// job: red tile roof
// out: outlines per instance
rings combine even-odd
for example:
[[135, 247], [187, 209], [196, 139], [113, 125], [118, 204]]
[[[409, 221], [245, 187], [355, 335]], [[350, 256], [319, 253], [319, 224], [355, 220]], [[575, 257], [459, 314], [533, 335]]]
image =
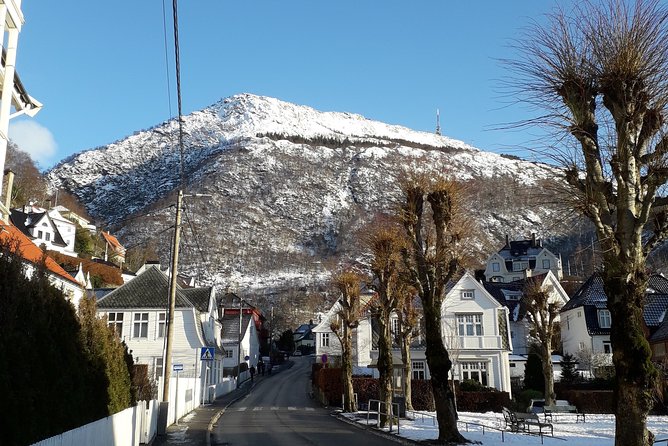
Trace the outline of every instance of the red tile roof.
[[112, 249], [118, 253], [122, 254], [125, 252], [125, 248], [119, 242], [116, 237], [107, 232], [103, 231], [101, 231], [102, 234], [105, 240], [109, 243], [112, 248]]
[[[36, 265], [40, 263], [44, 255], [43, 251], [37, 246], [24, 234], [17, 228], [10, 224], [6, 224], [0, 221], [0, 243], [8, 243], [11, 250], [17, 253], [26, 261]], [[54, 260], [50, 256], [45, 256], [45, 264], [48, 271], [52, 274], [57, 276], [61, 279], [69, 281], [77, 284], [78, 282], [69, 274]]]

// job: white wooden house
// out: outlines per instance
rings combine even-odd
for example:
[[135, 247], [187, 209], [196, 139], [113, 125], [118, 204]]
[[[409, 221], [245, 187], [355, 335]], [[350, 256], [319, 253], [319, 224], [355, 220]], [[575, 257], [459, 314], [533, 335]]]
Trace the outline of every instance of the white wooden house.
[[[512, 349], [510, 359], [511, 377], [516, 378], [524, 377], [524, 370], [528, 355], [531, 341], [530, 332], [531, 327], [526, 315], [526, 307], [523, 300], [527, 287], [537, 285], [550, 292], [549, 303], [556, 303], [558, 307], [562, 307], [568, 302], [569, 297], [552, 271], [546, 273], [510, 282], [483, 282], [484, 289], [509, 310], [509, 324]], [[555, 350], [559, 350], [559, 346], [555, 346]], [[559, 367], [558, 363], [554, 364]]]
[[[107, 294], [98, 301], [98, 314], [106, 316], [108, 325], [114, 328], [119, 337], [125, 341], [136, 363], [147, 364], [156, 379], [162, 376], [164, 371], [163, 363], [169, 290], [169, 279], [156, 265], [146, 269], [134, 279]], [[201, 389], [222, 382], [223, 351], [220, 342], [220, 324], [217, 317], [217, 306], [214, 287], [188, 289], [177, 287], [173, 331], [172, 362], [169, 366], [180, 363], [183, 367], [180, 376], [200, 378], [202, 384]], [[214, 347], [214, 360], [202, 364], [200, 357], [202, 347]]]
[[37, 247], [45, 246], [47, 250], [57, 251], [70, 256], [76, 257], [77, 255], [74, 249], [74, 232], [66, 232], [66, 240], [61, 233], [59, 227], [65, 230], [73, 230], [73, 223], [68, 224], [64, 218], [58, 214], [58, 220], [54, 220], [46, 210], [28, 205], [21, 209], [12, 209], [10, 216], [10, 222], [28, 237]]
[[560, 257], [543, 247], [541, 240], [536, 238], [534, 233], [531, 239], [511, 241], [506, 236], [506, 243], [500, 250], [489, 257], [486, 263], [486, 268], [484, 273], [486, 281], [493, 282], [511, 282], [538, 275], [545, 274], [550, 271], [560, 280], [563, 276], [563, 269]]
[[[359, 320], [358, 326], [354, 329], [352, 334], [353, 362], [353, 374], [365, 374], [370, 373], [369, 366], [372, 361], [371, 353], [372, 347], [372, 334], [371, 319], [366, 314], [366, 309], [374, 297], [374, 293], [366, 293], [361, 295], [361, 308], [362, 314]], [[341, 344], [336, 334], [331, 328], [331, 324], [339, 318], [339, 314], [341, 306], [338, 300], [323, 317], [321, 320], [312, 330], [315, 340], [315, 345], [316, 361], [321, 363], [325, 357], [327, 363], [336, 365], [340, 364], [342, 352]]]
[[[466, 273], [452, 286], [446, 295], [442, 310], [442, 330], [444, 343], [450, 352], [454, 365], [455, 380], [473, 379], [486, 386], [511, 393], [510, 383], [509, 356], [511, 350], [508, 312], [507, 308], [492, 297], [478, 281], [471, 274]], [[375, 367], [378, 352], [374, 347], [374, 325], [371, 314], [367, 312], [361, 319], [358, 327], [353, 331], [354, 349], [354, 366], [358, 372], [377, 374]], [[320, 362], [322, 353], [335, 360], [341, 356], [340, 343], [329, 327], [340, 309], [337, 302], [313, 330], [316, 335], [316, 360]], [[411, 365], [414, 379], [431, 379], [427, 364], [424, 345], [421, 338], [417, 337], [411, 349]], [[402, 363], [400, 352], [397, 347], [393, 352], [393, 363], [400, 368]], [[372, 296], [370, 294], [364, 302], [365, 307], [370, 305]], [[394, 326], [396, 317], [390, 322]]]

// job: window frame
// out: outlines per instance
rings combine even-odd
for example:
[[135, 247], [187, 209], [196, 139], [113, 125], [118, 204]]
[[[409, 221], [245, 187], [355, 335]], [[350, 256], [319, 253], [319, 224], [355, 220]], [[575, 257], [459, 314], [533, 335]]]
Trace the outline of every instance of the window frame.
[[321, 333], [320, 342], [320, 346], [323, 347], [330, 347], [330, 333]]
[[597, 314], [598, 318], [599, 327], [602, 328], [611, 328], [611, 314], [609, 310], [607, 309], [600, 309]]
[[475, 300], [475, 290], [473, 289], [462, 289], [460, 295], [462, 300]]
[[488, 362], [484, 361], [461, 361], [460, 364], [460, 376], [462, 381], [467, 379], [471, 380], [475, 380], [484, 386], [489, 386], [489, 381]]
[[457, 332], [459, 336], [474, 337], [485, 335], [484, 334], [482, 313], [460, 313], [456, 315], [457, 325]]
[[[166, 312], [159, 312], [157, 313], [156, 324], [156, 338], [164, 338], [166, 334], [166, 330], [167, 322]], [[161, 333], [162, 330], [162, 335]]]
[[[135, 312], [132, 319], [133, 323], [132, 338], [135, 339], [148, 339], [149, 316], [149, 312]], [[139, 315], [139, 319], [137, 318]]]
[[422, 380], [426, 379], [426, 370], [425, 361], [415, 361], [411, 360], [411, 371], [412, 379], [417, 380]]
[[[118, 337], [121, 338], [123, 333], [124, 312], [108, 312], [107, 315], [107, 326], [111, 328]], [[117, 315], [120, 315], [120, 319], [118, 319]], [[113, 319], [112, 317], [113, 314]]]
[[492, 271], [495, 272], [500, 272], [500, 263], [498, 262], [493, 262], [492, 265]]

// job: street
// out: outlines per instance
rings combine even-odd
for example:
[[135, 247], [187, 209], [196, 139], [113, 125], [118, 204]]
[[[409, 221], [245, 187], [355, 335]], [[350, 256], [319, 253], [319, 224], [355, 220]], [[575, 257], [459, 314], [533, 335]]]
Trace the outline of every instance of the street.
[[308, 396], [311, 357], [293, 357], [294, 366], [259, 382], [249, 395], [230, 406], [221, 417], [213, 431], [212, 445], [245, 446], [292, 446], [299, 445], [338, 446], [344, 444], [348, 446], [365, 446], [386, 445], [388, 440], [347, 424], [330, 415], [333, 409], [320, 407], [316, 401]]

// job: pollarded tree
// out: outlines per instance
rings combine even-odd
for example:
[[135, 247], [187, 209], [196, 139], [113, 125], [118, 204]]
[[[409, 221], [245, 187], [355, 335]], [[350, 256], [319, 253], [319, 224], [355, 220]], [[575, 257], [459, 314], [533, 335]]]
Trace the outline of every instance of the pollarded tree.
[[416, 293], [413, 287], [404, 286], [400, 292], [396, 309], [398, 321], [398, 331], [397, 336], [400, 347], [403, 366], [402, 373], [402, 386], [407, 410], [413, 410], [412, 401], [412, 368], [410, 347], [414, 337], [418, 335], [419, 331], [420, 313], [415, 305]]
[[340, 297], [338, 301], [339, 309], [336, 314], [337, 318], [331, 322], [330, 327], [337, 337], [341, 345], [342, 351], [342, 374], [344, 393], [343, 409], [347, 412], [355, 412], [353, 384], [352, 383], [352, 348], [353, 350], [352, 338], [353, 330], [358, 326], [361, 313], [360, 292], [362, 281], [361, 275], [354, 271], [350, 270], [346, 270], [337, 274], [333, 278], [333, 283], [340, 293]]
[[425, 175], [408, 175], [401, 185], [404, 197], [401, 212], [401, 217], [408, 239], [408, 246], [404, 253], [404, 262], [408, 279], [422, 301], [425, 325], [426, 357], [431, 377], [431, 382], [439, 429], [438, 442], [462, 443], [467, 441], [458, 431], [454, 398], [454, 391], [448, 382], [448, 375], [452, 367], [452, 361], [444, 344], [442, 326], [442, 310], [446, 284], [460, 271], [466, 250], [464, 243], [467, 226], [462, 220], [457, 201], [462, 190], [460, 185], [441, 176], [430, 178]]
[[570, 205], [593, 222], [601, 249], [603, 262], [602, 276], [612, 318], [611, 337], [614, 364], [617, 376], [615, 390], [616, 446], [652, 445], [653, 436], [646, 428], [647, 415], [652, 405], [657, 372], [651, 361], [651, 350], [643, 334], [642, 308], [647, 281], [646, 258], [653, 248], [665, 241], [668, 231], [667, 199], [660, 193], [668, 180], [668, 137], [666, 133], [668, 94], [668, 13], [666, 5], [657, 0], [607, 0], [600, 2], [586, 2], [569, 13], [558, 11], [548, 17], [546, 25], [536, 24], [519, 44], [520, 57], [510, 65], [518, 76], [516, 86], [520, 98], [549, 112], [537, 120], [563, 129], [550, 153], [565, 166], [566, 190]]
[[523, 303], [526, 309], [526, 317], [529, 323], [529, 331], [534, 343], [536, 351], [541, 361], [544, 381], [544, 391], [545, 405], [552, 405], [556, 398], [554, 390], [554, 376], [551, 357], [554, 346], [554, 340], [559, 328], [558, 316], [561, 305], [559, 300], [552, 297], [552, 287], [541, 285], [540, 281], [533, 279], [528, 281], [524, 290]]
[[[377, 364], [379, 372], [380, 401], [384, 402], [386, 408], [392, 408], [393, 385], [392, 381], [393, 375], [392, 336], [390, 321], [392, 313], [396, 310], [402, 291], [405, 286], [402, 279], [402, 252], [405, 248], [406, 242], [403, 231], [396, 221], [380, 217], [374, 220], [365, 230], [363, 237], [366, 248], [371, 256], [370, 267], [373, 277], [373, 283], [377, 293], [377, 298], [375, 304], [376, 315], [379, 331]], [[388, 417], [384, 414], [381, 418], [381, 426], [385, 425]]]

